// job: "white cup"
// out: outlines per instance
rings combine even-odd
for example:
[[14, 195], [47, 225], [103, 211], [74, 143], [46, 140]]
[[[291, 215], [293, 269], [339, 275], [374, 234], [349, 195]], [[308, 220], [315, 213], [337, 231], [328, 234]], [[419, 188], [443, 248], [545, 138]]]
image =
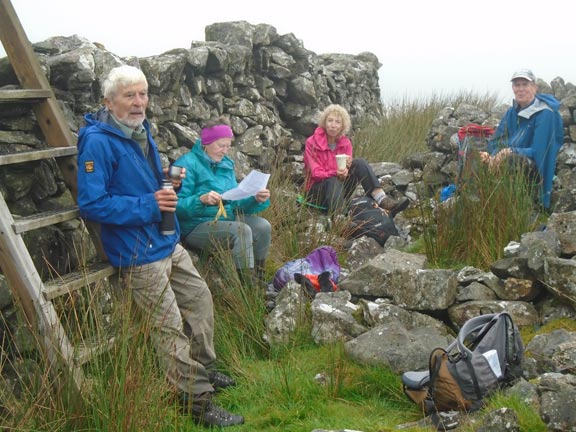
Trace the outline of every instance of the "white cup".
[[182, 171], [182, 167], [173, 165], [171, 165], [169, 169], [169, 177], [175, 180], [179, 180], [180, 179], [180, 175]]
[[340, 154], [336, 155], [337, 166], [339, 170], [342, 170], [346, 168], [347, 163], [348, 159], [348, 155], [344, 154]]

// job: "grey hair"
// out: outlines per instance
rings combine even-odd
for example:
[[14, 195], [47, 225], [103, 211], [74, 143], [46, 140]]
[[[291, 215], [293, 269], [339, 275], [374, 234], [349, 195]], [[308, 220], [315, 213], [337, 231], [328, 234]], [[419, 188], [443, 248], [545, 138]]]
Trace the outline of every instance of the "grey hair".
[[148, 85], [147, 80], [143, 72], [139, 69], [135, 67], [127, 65], [124, 65], [113, 68], [105, 79], [102, 84], [102, 92], [104, 97], [110, 100], [114, 98], [119, 89], [131, 85], [142, 83]]
[[343, 127], [342, 131], [340, 135], [346, 135], [351, 128], [351, 120], [349, 115], [345, 108], [340, 105], [332, 104], [327, 106], [321, 114], [320, 119], [318, 123], [319, 126], [325, 129], [327, 117], [332, 114], [337, 116], [341, 118]]

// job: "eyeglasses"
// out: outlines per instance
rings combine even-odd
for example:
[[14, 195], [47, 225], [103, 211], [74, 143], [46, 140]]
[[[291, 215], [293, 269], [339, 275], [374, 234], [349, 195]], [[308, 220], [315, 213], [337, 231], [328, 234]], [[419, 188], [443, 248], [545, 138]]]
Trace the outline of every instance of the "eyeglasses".
[[223, 150], [229, 150], [231, 148], [231, 144], [217, 143], [216, 146], [218, 149]]

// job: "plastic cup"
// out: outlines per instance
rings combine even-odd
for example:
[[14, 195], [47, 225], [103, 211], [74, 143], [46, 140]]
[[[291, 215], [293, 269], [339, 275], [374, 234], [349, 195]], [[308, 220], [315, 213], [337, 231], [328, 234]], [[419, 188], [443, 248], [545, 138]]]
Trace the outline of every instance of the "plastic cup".
[[337, 166], [339, 170], [342, 170], [346, 168], [348, 157], [348, 155], [344, 154], [339, 154], [337, 155], [336, 156]]

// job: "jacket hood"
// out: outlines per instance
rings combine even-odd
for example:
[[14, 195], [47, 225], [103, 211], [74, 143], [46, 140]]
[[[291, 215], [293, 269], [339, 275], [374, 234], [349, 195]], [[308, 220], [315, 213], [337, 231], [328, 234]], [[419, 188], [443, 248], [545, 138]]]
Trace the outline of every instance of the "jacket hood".
[[549, 94], [538, 94], [537, 93], [536, 98], [548, 105], [552, 110], [556, 111], [560, 108], [560, 103], [553, 95]]
[[548, 110], [554, 112], [558, 112], [559, 107], [560, 103], [553, 95], [547, 94], [537, 94], [531, 104], [524, 108], [520, 108], [520, 107], [516, 101], [514, 101], [514, 107], [518, 114], [516, 114], [520, 117], [528, 119], [534, 115], [544, 110]]

